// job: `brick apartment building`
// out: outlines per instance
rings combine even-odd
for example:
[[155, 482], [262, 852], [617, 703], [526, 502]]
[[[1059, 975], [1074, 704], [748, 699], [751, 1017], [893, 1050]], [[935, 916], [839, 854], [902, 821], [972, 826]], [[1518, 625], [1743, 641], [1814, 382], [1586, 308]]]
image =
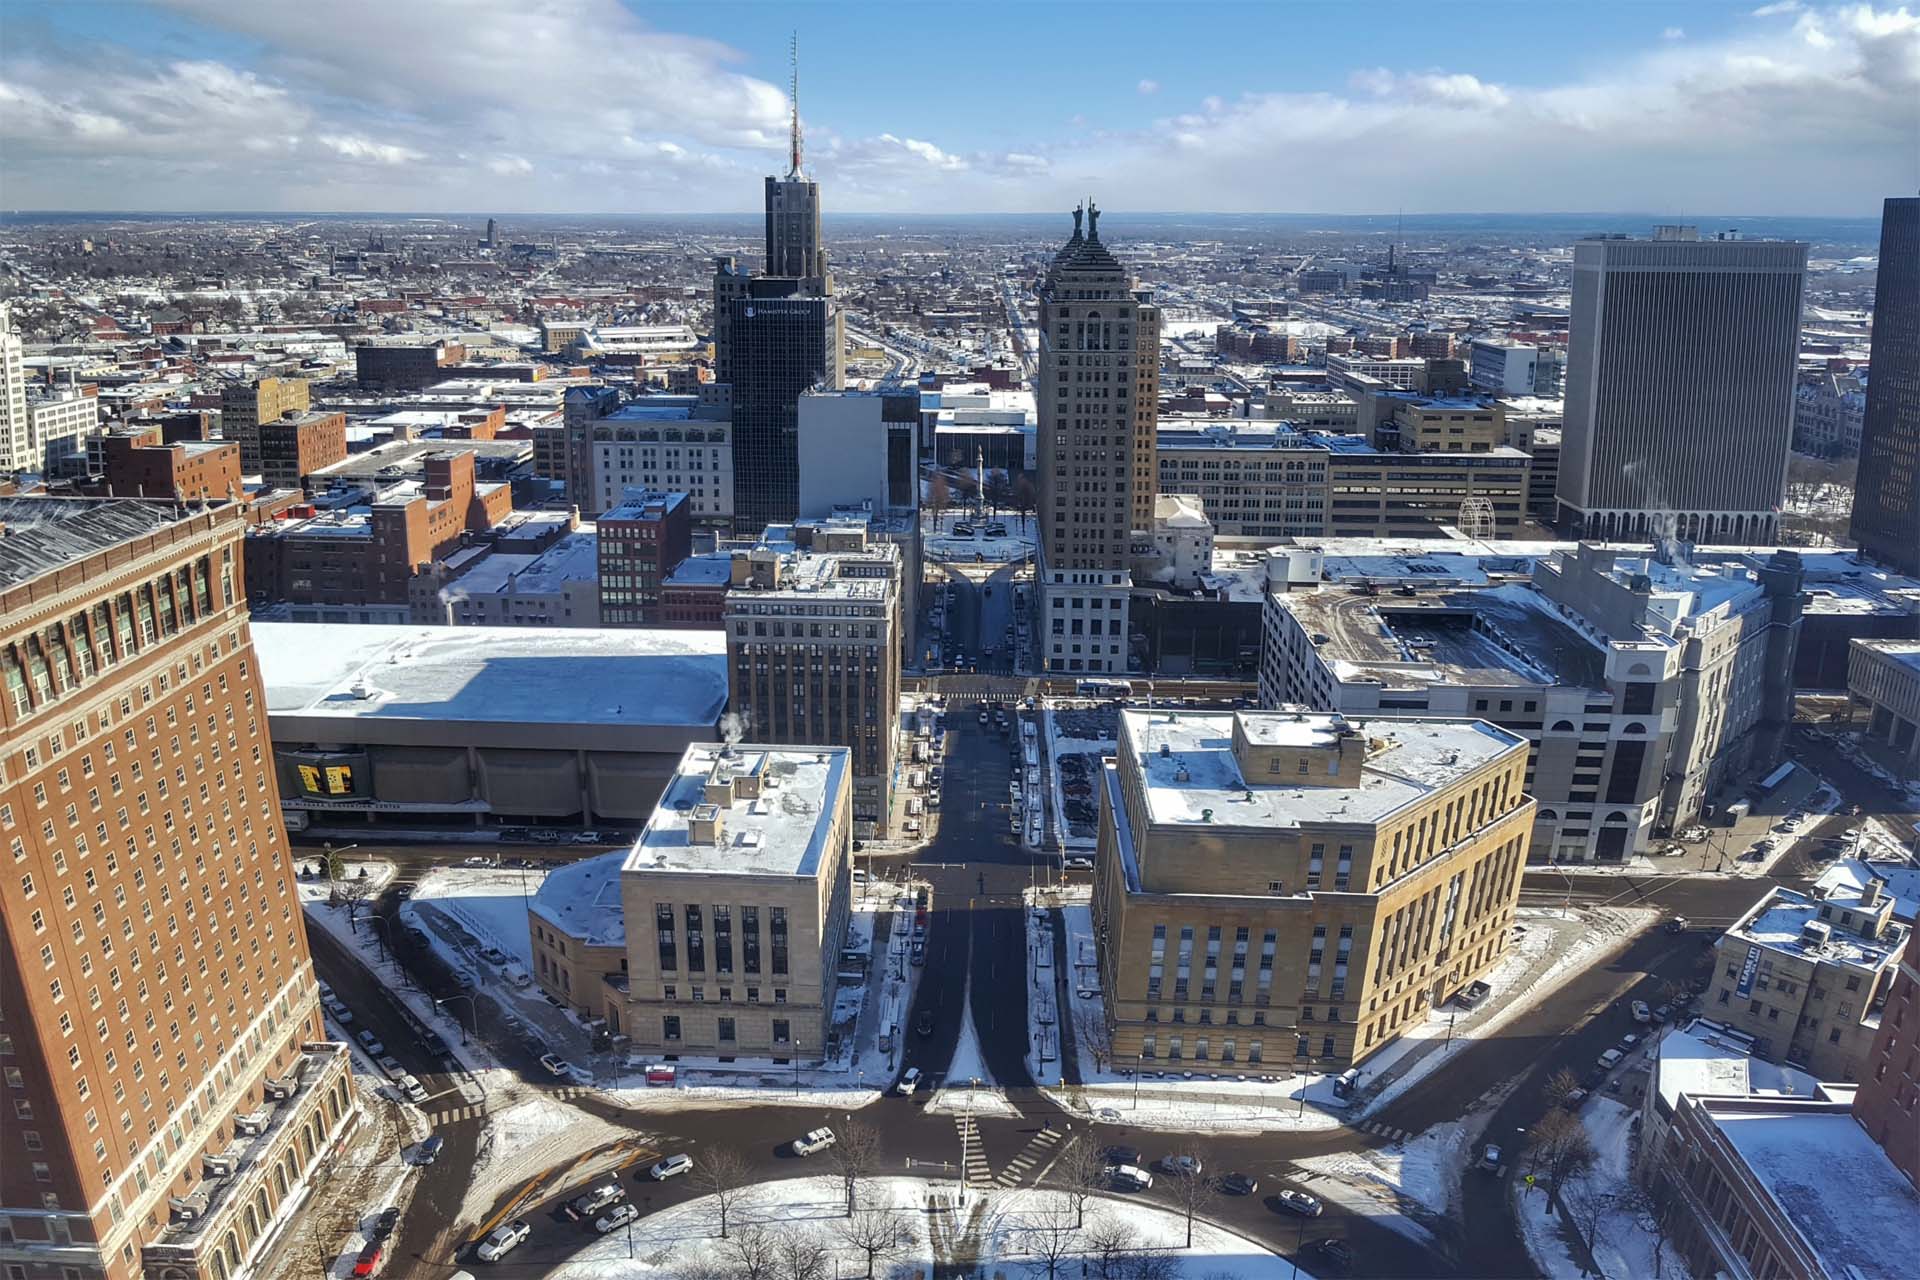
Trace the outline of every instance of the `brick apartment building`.
[[104, 472], [108, 494], [119, 497], [163, 498], [178, 501], [224, 501], [238, 496], [242, 489], [241, 449], [238, 442], [221, 440], [165, 441], [161, 427], [155, 427], [140, 433], [114, 433], [103, 436]]
[[10, 873], [0, 880], [0, 1066], [6, 1102], [0, 1133], [0, 1271], [10, 1280], [231, 1280], [257, 1264], [271, 1221], [356, 1120], [346, 1046], [326, 1041], [277, 795], [263, 690], [239, 579], [243, 509], [233, 502], [193, 512], [169, 502], [15, 497], [0, 503], [0, 658], [7, 694], [0, 702], [0, 840], [11, 845]]
[[401, 483], [373, 493], [368, 501], [260, 527], [248, 535], [245, 580], [251, 598], [318, 608], [317, 620], [405, 622], [409, 620], [409, 580], [422, 568], [456, 548], [467, 532], [485, 532], [512, 510], [511, 488], [505, 483], [475, 483], [472, 451], [441, 451], [424, 457], [424, 481]]
[[448, 377], [448, 367], [460, 365], [466, 358], [466, 348], [458, 342], [395, 342], [373, 341], [355, 348], [357, 386], [365, 390], [398, 391], [420, 390]]
[[1909, 934], [1880, 1017], [1878, 1033], [1867, 1056], [1852, 1109], [1855, 1118], [1909, 1181], [1920, 1188], [1920, 929]]
[[307, 478], [317, 471], [345, 460], [348, 455], [345, 414], [337, 412], [307, 412], [260, 424], [257, 429], [260, 458], [259, 474], [270, 488], [295, 489], [304, 487]]
[[629, 489], [622, 502], [601, 514], [597, 520], [600, 609], [600, 625], [609, 626], [655, 625], [662, 620], [662, 584], [691, 551], [690, 504], [686, 493]]

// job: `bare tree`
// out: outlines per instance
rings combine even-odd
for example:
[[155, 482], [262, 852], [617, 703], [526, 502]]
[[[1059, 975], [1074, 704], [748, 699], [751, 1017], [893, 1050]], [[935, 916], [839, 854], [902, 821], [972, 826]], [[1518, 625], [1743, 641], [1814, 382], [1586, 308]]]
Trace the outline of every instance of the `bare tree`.
[[1175, 1161], [1183, 1157], [1192, 1160], [1192, 1173], [1172, 1172], [1166, 1175], [1165, 1182], [1170, 1186], [1176, 1206], [1185, 1219], [1186, 1231], [1185, 1247], [1192, 1248], [1193, 1226], [1196, 1218], [1202, 1216], [1217, 1198], [1218, 1192], [1213, 1182], [1198, 1171], [1202, 1168], [1199, 1154], [1190, 1151], [1175, 1154]]
[[1147, 1246], [1136, 1249], [1128, 1260], [1127, 1280], [1176, 1280], [1180, 1273], [1180, 1263], [1168, 1249], [1157, 1246]]
[[843, 1181], [847, 1216], [852, 1217], [856, 1206], [856, 1194], [860, 1180], [878, 1172], [880, 1165], [881, 1140], [879, 1130], [871, 1124], [861, 1121], [851, 1121], [837, 1135], [837, 1142], [830, 1150], [830, 1160]]
[[1019, 1230], [1017, 1247], [1028, 1256], [1025, 1265], [1033, 1274], [1057, 1280], [1062, 1264], [1079, 1253], [1078, 1226], [1067, 1206], [1056, 1205], [1041, 1211]]
[[1070, 1140], [1056, 1167], [1063, 1191], [1074, 1208], [1076, 1229], [1084, 1228], [1087, 1203], [1105, 1189], [1109, 1181], [1107, 1160], [1090, 1130]]
[[926, 505], [933, 512], [936, 534], [940, 532], [942, 515], [951, 504], [951, 491], [946, 475], [936, 469], [929, 480], [927, 488]]
[[1133, 1227], [1118, 1217], [1104, 1214], [1097, 1217], [1086, 1231], [1083, 1243], [1083, 1253], [1090, 1264], [1092, 1280], [1127, 1280], [1132, 1267], [1132, 1256], [1138, 1237]]
[[713, 1211], [720, 1239], [728, 1239], [731, 1215], [747, 1194], [750, 1174], [744, 1159], [730, 1148], [716, 1147], [696, 1161], [693, 1177], [713, 1203]]
[[1613, 1196], [1613, 1207], [1618, 1211], [1631, 1216], [1637, 1227], [1650, 1238], [1655, 1280], [1663, 1275], [1665, 1254], [1667, 1245], [1668, 1203], [1655, 1196], [1644, 1186], [1630, 1181], [1622, 1190]]
[[737, 1266], [735, 1274], [739, 1280], [778, 1280], [779, 1243], [776, 1234], [760, 1224], [747, 1224], [730, 1237], [724, 1236], [727, 1252]]
[[789, 1226], [774, 1233], [776, 1273], [779, 1280], [830, 1280], [832, 1258], [830, 1250], [818, 1234], [809, 1230]]
[[1020, 515], [1022, 532], [1025, 532], [1028, 519], [1036, 509], [1037, 497], [1034, 483], [1029, 473], [1022, 471], [1015, 478], [1012, 484], [1011, 495], [1013, 508]]
[[1551, 1075], [1543, 1089], [1544, 1098], [1550, 1107], [1563, 1108], [1572, 1095], [1581, 1090], [1580, 1082], [1571, 1070], [1563, 1068]]
[[845, 1243], [865, 1255], [867, 1265], [866, 1276], [871, 1280], [877, 1263], [891, 1256], [902, 1247], [907, 1234], [898, 1217], [892, 1210], [883, 1206], [870, 1204], [861, 1208], [839, 1226], [838, 1234]]
[[1556, 1109], [1547, 1112], [1527, 1133], [1529, 1168], [1545, 1177], [1550, 1191], [1558, 1192], [1570, 1180], [1585, 1172], [1595, 1161], [1596, 1153], [1585, 1127], [1577, 1117], [1563, 1110]]

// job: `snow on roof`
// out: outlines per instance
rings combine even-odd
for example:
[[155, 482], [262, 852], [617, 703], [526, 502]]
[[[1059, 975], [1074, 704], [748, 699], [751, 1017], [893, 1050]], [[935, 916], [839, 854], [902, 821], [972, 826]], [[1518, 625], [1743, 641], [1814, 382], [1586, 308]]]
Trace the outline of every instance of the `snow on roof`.
[[531, 902], [531, 912], [588, 946], [622, 947], [625, 939], [624, 913], [619, 874], [628, 853], [618, 850], [562, 866], [550, 871]]
[[1770, 1115], [1711, 1109], [1712, 1120], [1820, 1262], [1822, 1270], [1830, 1276], [1894, 1276], [1912, 1273], [1914, 1242], [1920, 1238], [1920, 1195], [1850, 1114], [1840, 1110], [1804, 1111], [1783, 1109]]
[[1912, 925], [1920, 908], [1920, 868], [1905, 862], [1879, 861], [1847, 858], [1838, 860], [1828, 867], [1817, 880], [1814, 886], [1822, 899], [1856, 898], [1872, 878], [1879, 878], [1885, 882], [1883, 892], [1895, 899], [1893, 918]]
[[[848, 786], [850, 752], [845, 747], [784, 747], [695, 743], [687, 748], [641, 836], [624, 856], [623, 873], [697, 873], [748, 876], [814, 876], [819, 873], [838, 799]], [[759, 794], [751, 799], [736, 792], [732, 803], [717, 808], [721, 835], [716, 843], [694, 843], [690, 838], [690, 820], [711, 808], [706, 801], [706, 784], [720, 764], [733, 776], [758, 778]]]
[[1821, 1084], [1815, 1077], [1790, 1066], [1770, 1063], [1752, 1056], [1753, 1038], [1702, 1018], [1685, 1027], [1671, 1030], [1659, 1040], [1655, 1071], [1660, 1098], [1670, 1109], [1676, 1107], [1681, 1094], [1697, 1096], [1739, 1096], [1766, 1095], [1816, 1097]]
[[687, 556], [664, 580], [666, 584], [681, 585], [708, 585], [729, 583], [731, 574], [731, 554], [724, 552], [711, 552]]
[[724, 633], [696, 630], [345, 625], [257, 622], [251, 626], [272, 715], [559, 724], [712, 726], [728, 700]]
[[[1886, 934], [1878, 939], [1866, 938], [1839, 918], [1853, 903], [1844, 896], [1837, 902], [1821, 902], [1785, 887], [1775, 887], [1746, 918], [1727, 930], [1727, 937], [1742, 939], [1760, 947], [1816, 961], [1874, 971], [1891, 962], [1905, 938], [1905, 929], [1891, 923]], [[1803, 935], [1804, 927], [1813, 922], [1824, 922], [1829, 930], [1821, 942], [1808, 942]]]
[[1122, 712], [1120, 732], [1130, 745], [1151, 822], [1166, 824], [1211, 822], [1224, 827], [1292, 827], [1311, 822], [1373, 823], [1502, 755], [1526, 750], [1526, 740], [1486, 722], [1470, 720], [1370, 720], [1353, 725], [1370, 744], [1358, 787], [1279, 785], [1243, 776], [1233, 748], [1234, 714], [1241, 716], [1248, 734], [1260, 745], [1293, 745], [1324, 746], [1332, 741], [1333, 716], [1309, 714], [1303, 722], [1284, 712], [1218, 714], [1129, 710]]

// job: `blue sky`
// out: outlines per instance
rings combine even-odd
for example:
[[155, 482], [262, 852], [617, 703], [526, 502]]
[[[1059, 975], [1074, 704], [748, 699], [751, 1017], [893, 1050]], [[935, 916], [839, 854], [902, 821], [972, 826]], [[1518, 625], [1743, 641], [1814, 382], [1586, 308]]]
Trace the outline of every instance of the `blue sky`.
[[1298, 212], [1716, 209], [1749, 213], [1869, 215], [1883, 196], [1920, 185], [1920, 12], [1895, 5], [1771, 3], [1346, 3], [642, 4], [628, 0], [0, 0], [0, 204], [15, 208], [500, 210], [504, 212], [743, 212], [758, 202], [758, 174], [782, 167], [788, 34], [798, 27], [809, 167], [826, 185], [829, 211], [1017, 211], [1057, 208], [1090, 189], [1110, 208]]

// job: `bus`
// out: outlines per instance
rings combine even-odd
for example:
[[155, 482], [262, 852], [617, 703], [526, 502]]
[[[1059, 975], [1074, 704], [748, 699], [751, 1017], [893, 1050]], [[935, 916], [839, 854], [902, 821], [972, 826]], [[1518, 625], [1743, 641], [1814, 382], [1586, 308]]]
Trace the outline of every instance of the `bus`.
[[1796, 767], [1794, 762], [1788, 761], [1770, 773], [1757, 784], [1756, 791], [1762, 795], [1771, 794], [1792, 775]]
[[1133, 689], [1130, 682], [1123, 680], [1086, 679], [1079, 681], [1077, 688], [1081, 696], [1123, 698], [1132, 696]]

